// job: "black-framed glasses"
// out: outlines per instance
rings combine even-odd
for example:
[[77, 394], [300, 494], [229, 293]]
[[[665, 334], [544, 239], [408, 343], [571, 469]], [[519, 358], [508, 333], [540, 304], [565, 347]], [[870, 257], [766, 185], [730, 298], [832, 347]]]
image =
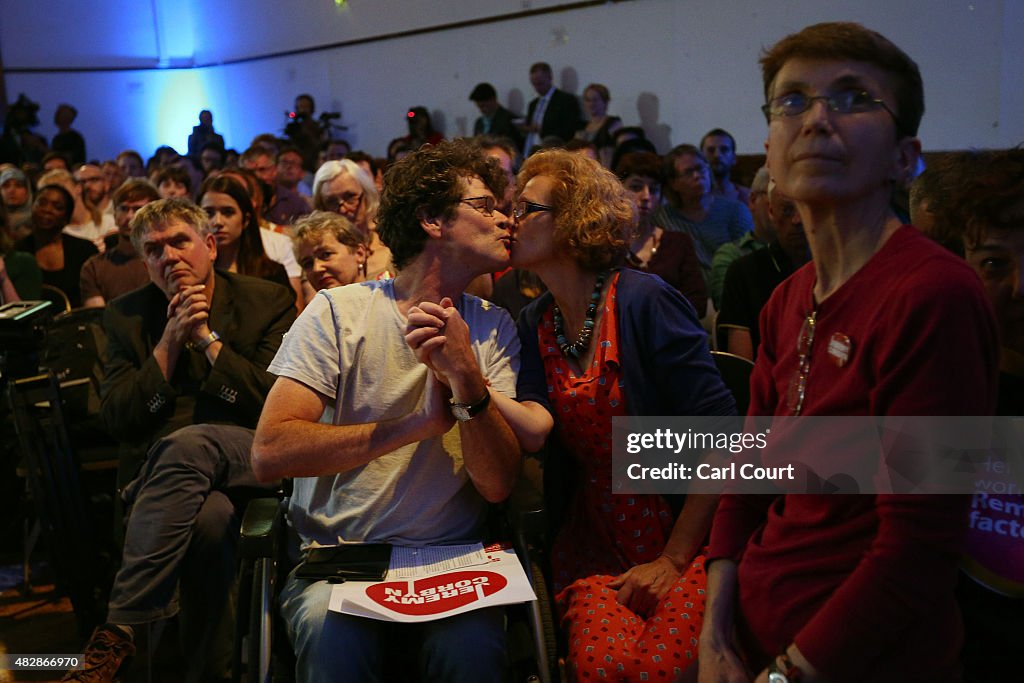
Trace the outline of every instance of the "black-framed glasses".
[[475, 197], [468, 197], [460, 199], [460, 202], [464, 203], [483, 215], [489, 217], [493, 216], [496, 206], [496, 199], [492, 196], [477, 196]]
[[520, 220], [531, 213], [543, 211], [554, 211], [554, 207], [524, 200], [521, 199], [514, 204], [513, 211], [513, 216], [516, 220]]
[[341, 207], [345, 206], [350, 207], [354, 207], [358, 206], [363, 197], [363, 193], [349, 193], [351, 192], [335, 196], [328, 196], [324, 197], [324, 203], [328, 208]]
[[899, 129], [900, 123], [896, 115], [884, 101], [861, 89], [847, 89], [828, 95], [813, 96], [800, 92], [792, 92], [773, 98], [760, 108], [769, 122], [774, 118], [799, 116], [812, 107], [815, 101], [821, 100], [830, 111], [840, 114], [864, 113], [883, 108], [892, 118]]
[[798, 363], [797, 370], [790, 382], [787, 394], [788, 405], [793, 416], [800, 416], [805, 400], [810, 367], [811, 353], [814, 341], [816, 322], [816, 310], [813, 310], [804, 320], [797, 343]]

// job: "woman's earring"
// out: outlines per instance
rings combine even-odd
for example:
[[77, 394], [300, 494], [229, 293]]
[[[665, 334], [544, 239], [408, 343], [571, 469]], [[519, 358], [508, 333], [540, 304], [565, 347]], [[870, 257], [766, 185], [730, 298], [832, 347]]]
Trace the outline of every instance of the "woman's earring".
[[365, 260], [358, 262], [357, 270], [360, 276], [364, 278], [367, 276], [367, 264]]

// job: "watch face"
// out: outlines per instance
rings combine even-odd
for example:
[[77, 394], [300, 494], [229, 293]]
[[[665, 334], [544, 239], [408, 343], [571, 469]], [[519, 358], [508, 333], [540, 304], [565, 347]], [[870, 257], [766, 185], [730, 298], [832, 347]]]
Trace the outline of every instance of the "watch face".
[[789, 679], [785, 674], [778, 672], [769, 672], [768, 677], [768, 683], [789, 683]]
[[466, 421], [470, 420], [472, 416], [470, 414], [468, 409], [462, 405], [457, 404], [453, 405], [451, 409], [454, 417], [460, 421]]

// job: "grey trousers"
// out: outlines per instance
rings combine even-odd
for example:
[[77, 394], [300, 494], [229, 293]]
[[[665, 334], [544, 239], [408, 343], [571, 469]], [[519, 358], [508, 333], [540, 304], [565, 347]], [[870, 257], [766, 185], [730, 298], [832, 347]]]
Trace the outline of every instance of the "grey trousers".
[[110, 595], [108, 622], [135, 625], [149, 623], [173, 616], [179, 612], [178, 594], [182, 601], [182, 632], [190, 680], [204, 669], [219, 668], [230, 655], [230, 636], [224, 648], [225, 619], [229, 619], [236, 567], [235, 555], [240, 515], [229, 494], [267, 486], [257, 483], [249, 462], [254, 430], [235, 426], [201, 424], [180, 429], [153, 445], [140, 472], [122, 493], [130, 511], [126, 528], [122, 563]]

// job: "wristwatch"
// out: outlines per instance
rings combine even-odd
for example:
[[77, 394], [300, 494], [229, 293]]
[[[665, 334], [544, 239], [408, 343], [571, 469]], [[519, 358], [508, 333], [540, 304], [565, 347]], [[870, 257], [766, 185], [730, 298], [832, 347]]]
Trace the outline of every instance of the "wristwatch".
[[450, 399], [451, 410], [454, 417], [459, 421], [469, 421], [484, 410], [485, 410], [490, 401], [490, 391], [487, 390], [483, 398], [475, 403], [472, 404], [460, 403], [455, 402], [454, 399]]
[[803, 673], [801, 669], [792, 662], [786, 653], [784, 653], [773, 659], [768, 668], [768, 683], [798, 683], [801, 679]]
[[216, 341], [221, 340], [219, 335], [216, 331], [211, 331], [210, 334], [198, 342], [194, 342], [190, 341], [186, 343], [186, 348], [195, 351], [202, 352]]

